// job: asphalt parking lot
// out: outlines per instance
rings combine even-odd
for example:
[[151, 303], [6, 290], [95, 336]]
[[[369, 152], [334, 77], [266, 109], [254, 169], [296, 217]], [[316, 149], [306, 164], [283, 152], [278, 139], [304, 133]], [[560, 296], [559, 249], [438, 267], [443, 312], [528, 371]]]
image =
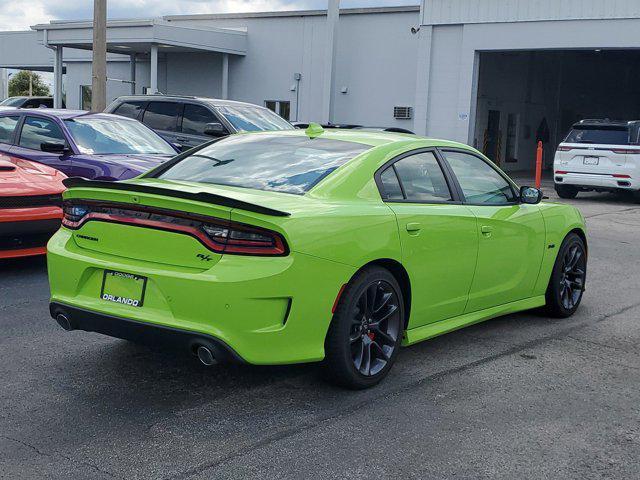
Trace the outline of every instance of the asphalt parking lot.
[[554, 320], [532, 312], [499, 318], [403, 350], [391, 375], [380, 387], [360, 392], [344, 391], [322, 382], [315, 365], [280, 367], [223, 366], [206, 368], [189, 356], [175, 356], [114, 339], [81, 332], [64, 333], [49, 317], [46, 267], [43, 258], [0, 263], [0, 478], [104, 479], [319, 478], [625, 478], [640, 478], [640, 267], [640, 207], [630, 199], [606, 194], [585, 194], [572, 201], [588, 219], [590, 255], [587, 290], [581, 309], [572, 319]]

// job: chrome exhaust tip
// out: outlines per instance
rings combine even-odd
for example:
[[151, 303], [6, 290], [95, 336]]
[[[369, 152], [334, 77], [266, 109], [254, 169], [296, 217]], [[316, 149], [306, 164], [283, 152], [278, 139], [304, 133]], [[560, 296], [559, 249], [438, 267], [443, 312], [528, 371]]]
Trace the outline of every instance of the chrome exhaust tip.
[[70, 321], [66, 315], [62, 314], [58, 314], [57, 316], [56, 314], [56, 320], [59, 325], [66, 331], [70, 331], [74, 329], [73, 328]]
[[202, 364], [207, 366], [211, 366], [217, 363], [216, 359], [210, 349], [204, 346], [199, 346], [197, 349], [197, 355]]

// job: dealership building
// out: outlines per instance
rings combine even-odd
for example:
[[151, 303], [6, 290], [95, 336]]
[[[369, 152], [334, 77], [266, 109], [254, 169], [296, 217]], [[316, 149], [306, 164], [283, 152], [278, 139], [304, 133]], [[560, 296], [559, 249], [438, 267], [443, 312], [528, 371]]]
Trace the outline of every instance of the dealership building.
[[[142, 20], [113, 20], [107, 25], [108, 63], [107, 100], [133, 92], [208, 96], [245, 101], [268, 106], [292, 121], [322, 121], [408, 128], [422, 135], [456, 140], [476, 146], [509, 171], [532, 169], [537, 140], [544, 141], [546, 165], [551, 162], [553, 151], [572, 123], [581, 118], [640, 119], [640, 1], [628, 0], [423, 0], [422, 6], [346, 9], [339, 12], [309, 11], [227, 14], [182, 15]], [[52, 71], [58, 102], [64, 97], [67, 108], [87, 108], [91, 96], [91, 21], [53, 21], [22, 32], [0, 32], [0, 68]]]

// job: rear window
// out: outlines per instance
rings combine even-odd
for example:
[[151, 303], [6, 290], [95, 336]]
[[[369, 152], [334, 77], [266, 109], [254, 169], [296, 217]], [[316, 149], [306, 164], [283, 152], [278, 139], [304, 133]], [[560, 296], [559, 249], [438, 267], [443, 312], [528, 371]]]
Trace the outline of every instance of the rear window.
[[629, 136], [629, 131], [627, 127], [600, 127], [583, 126], [579, 127], [574, 127], [563, 142], [568, 143], [603, 144], [616, 145], [629, 145], [630, 141]]
[[225, 138], [195, 152], [159, 174], [156, 178], [223, 185], [298, 194], [303, 194], [337, 168], [372, 147], [356, 143], [324, 139], [293, 136], [261, 135], [240, 135]]

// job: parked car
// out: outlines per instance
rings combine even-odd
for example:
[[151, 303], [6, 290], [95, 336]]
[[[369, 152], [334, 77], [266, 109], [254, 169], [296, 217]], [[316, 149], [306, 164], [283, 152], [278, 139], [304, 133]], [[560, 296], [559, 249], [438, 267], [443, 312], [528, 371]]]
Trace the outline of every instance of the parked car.
[[105, 111], [138, 120], [154, 130], [172, 144], [180, 146], [183, 151], [217, 138], [240, 132], [290, 130], [294, 128], [289, 122], [267, 108], [247, 103], [200, 97], [154, 95], [140, 95], [120, 97], [110, 104]]
[[554, 172], [555, 190], [561, 198], [574, 198], [581, 191], [632, 191], [640, 200], [640, 121], [616, 121], [591, 119], [593, 120], [583, 120], [573, 125], [569, 133], [557, 149], [554, 160]]
[[66, 179], [63, 227], [49, 243], [48, 260], [51, 295], [50, 313], [64, 329], [93, 331], [121, 338], [173, 346], [196, 354], [205, 365], [230, 359], [259, 365], [322, 361], [333, 380], [352, 388], [372, 387], [388, 373], [400, 348], [495, 316], [545, 306], [550, 315], [567, 318], [577, 310], [585, 285], [587, 251], [584, 221], [578, 210], [569, 205], [541, 203], [541, 190], [518, 186], [478, 151], [462, 144], [384, 132], [322, 130], [318, 124], [304, 130], [231, 136], [195, 149], [128, 183]]
[[162, 163], [176, 154], [177, 150], [154, 132], [137, 121], [103, 113], [94, 114], [82, 111], [43, 109], [35, 110], [25, 109], [0, 112], [0, 152], [46, 164], [61, 171], [70, 177], [75, 176], [108, 180], [121, 180], [134, 177]]
[[62, 181], [66, 177], [63, 173], [41, 164], [5, 155], [0, 155], [0, 259], [45, 254], [47, 241], [60, 226], [62, 215], [62, 193], [65, 188]]
[[47, 96], [13, 96], [15, 97], [10, 97], [0, 102], [0, 107], [23, 108], [54, 108], [54, 102], [53, 97]]

